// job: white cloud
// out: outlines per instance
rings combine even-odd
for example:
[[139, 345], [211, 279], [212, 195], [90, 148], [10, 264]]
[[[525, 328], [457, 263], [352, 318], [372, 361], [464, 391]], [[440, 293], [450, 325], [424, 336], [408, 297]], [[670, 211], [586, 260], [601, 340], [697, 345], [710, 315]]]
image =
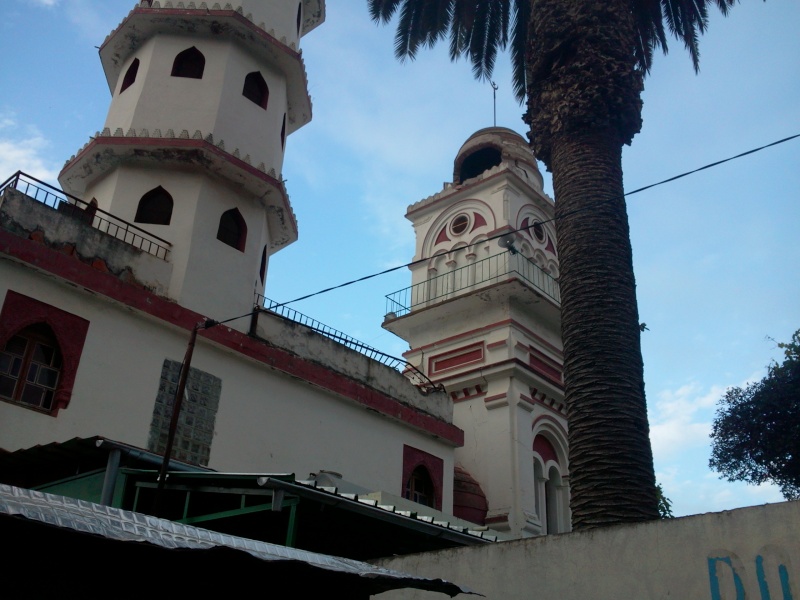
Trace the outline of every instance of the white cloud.
[[40, 6], [50, 7], [54, 6], [58, 4], [59, 0], [27, 0], [29, 3]]
[[13, 114], [0, 114], [0, 178], [5, 178], [20, 170], [45, 181], [55, 182], [58, 172], [58, 166], [44, 155], [49, 147], [50, 143], [37, 128], [28, 126], [18, 126]]
[[661, 461], [668, 460], [685, 451], [708, 445], [711, 428], [711, 410], [725, 391], [725, 386], [713, 385], [705, 391], [699, 384], [694, 382], [682, 386], [675, 390], [663, 390], [656, 395], [657, 399], [650, 412], [651, 430], [651, 440], [655, 459]]

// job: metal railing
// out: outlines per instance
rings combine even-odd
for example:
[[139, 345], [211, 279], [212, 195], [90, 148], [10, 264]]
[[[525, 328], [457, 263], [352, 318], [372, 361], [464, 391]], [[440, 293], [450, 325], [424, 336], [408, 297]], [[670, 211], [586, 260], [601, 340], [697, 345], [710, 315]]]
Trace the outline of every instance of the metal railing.
[[387, 295], [386, 315], [393, 313], [396, 317], [402, 316], [415, 309], [427, 306], [435, 302], [454, 297], [462, 293], [514, 278], [519, 278], [560, 305], [560, 292], [557, 280], [543, 270], [531, 260], [519, 253], [503, 252], [437, 276]]
[[423, 393], [427, 393], [439, 387], [416, 367], [405, 360], [385, 353], [358, 340], [340, 331], [326, 325], [300, 312], [267, 298], [260, 294], [256, 294], [256, 306], [261, 307], [281, 317], [286, 320], [298, 323], [330, 339], [400, 372], [410, 379]]
[[171, 246], [169, 242], [115, 216], [59, 189], [20, 171], [0, 185], [0, 195], [8, 188], [13, 188], [33, 199], [55, 209], [60, 213], [81, 220], [96, 229], [158, 258], [166, 260]]

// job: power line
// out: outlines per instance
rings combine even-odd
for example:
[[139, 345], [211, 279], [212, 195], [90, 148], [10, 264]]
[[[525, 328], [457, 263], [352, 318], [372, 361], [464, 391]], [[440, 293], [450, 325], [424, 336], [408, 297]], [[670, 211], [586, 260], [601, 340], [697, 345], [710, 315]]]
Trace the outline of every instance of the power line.
[[[653, 188], [723, 164], [780, 144], [799, 138], [800, 134], [796, 134], [779, 140], [706, 165], [636, 189], [623, 194], [622, 197], [630, 196]], [[272, 308], [278, 308], [346, 287], [402, 269], [411, 267], [429, 261], [431, 257], [427, 257], [355, 279], [311, 293], [277, 305]], [[460, 246], [459, 250], [465, 249], [492, 241], [508, 235], [529, 229], [539, 224], [543, 224], [557, 221], [555, 217], [542, 221], [537, 221], [530, 225], [517, 229], [507, 230], [500, 234], [495, 235], [466, 246]], [[595, 208], [599, 205], [619, 199], [618, 195], [614, 194], [591, 205], [576, 209], [559, 217], [562, 218]]]

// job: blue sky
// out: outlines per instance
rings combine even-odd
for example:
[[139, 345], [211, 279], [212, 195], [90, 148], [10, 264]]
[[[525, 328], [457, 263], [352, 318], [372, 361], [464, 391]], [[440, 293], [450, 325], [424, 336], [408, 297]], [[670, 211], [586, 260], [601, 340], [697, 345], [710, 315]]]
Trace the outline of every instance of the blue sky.
[[[646, 384], [657, 475], [678, 514], [692, 514], [781, 500], [776, 487], [726, 483], [708, 470], [709, 434], [715, 404], [726, 388], [763, 377], [767, 363], [781, 354], [767, 336], [784, 341], [800, 326], [800, 243], [800, 140], [796, 140], [634, 196], [628, 202], [641, 319], [650, 329], [642, 334]], [[304, 39], [303, 45], [315, 120], [288, 139], [284, 174], [300, 228], [300, 240], [270, 260], [267, 295], [280, 302], [409, 261], [414, 252], [412, 228], [403, 216], [408, 205], [437, 191], [452, 175], [452, 162], [461, 143], [474, 131], [492, 124], [492, 90], [486, 82], [474, 82], [466, 62], [449, 63], [445, 47], [422, 53], [416, 61], [401, 65], [393, 58], [393, 30], [369, 22], [365, 0], [328, 0], [327, 22]], [[800, 132], [800, 4], [793, 0], [743, 0], [726, 19], [715, 12], [701, 44], [701, 73], [695, 76], [687, 53], [675, 41], [667, 57], [658, 56], [644, 93], [644, 128], [624, 154], [625, 188], [631, 190]], [[20, 169], [52, 181], [66, 159], [102, 127], [110, 97], [95, 48], [134, 5], [133, 0], [4, 0], [4, 18], [0, 25], [0, 180]], [[379, 327], [384, 313], [384, 295], [409, 285], [410, 273], [404, 270], [293, 305], [296, 309], [396, 356], [408, 345]], [[521, 108], [512, 98], [507, 56], [497, 62], [498, 123], [525, 134]]]

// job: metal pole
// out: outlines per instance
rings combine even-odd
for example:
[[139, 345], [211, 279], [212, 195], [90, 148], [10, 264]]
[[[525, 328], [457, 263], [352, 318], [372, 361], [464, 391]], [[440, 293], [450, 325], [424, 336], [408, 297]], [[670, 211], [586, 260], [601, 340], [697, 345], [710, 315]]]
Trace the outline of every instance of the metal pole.
[[206, 328], [206, 323], [198, 323], [193, 327], [184, 359], [181, 369], [178, 386], [174, 400], [172, 414], [168, 432], [167, 443], [157, 481], [157, 486], [155, 499], [153, 507], [153, 512], [154, 516], [159, 516], [160, 506], [164, 488], [179, 417], [182, 401], [184, 396], [193, 353], [199, 328]]
[[493, 89], [493, 94], [494, 116], [494, 124], [495, 128], [497, 126], [496, 115], [496, 91], [499, 89], [496, 83], [492, 81], [490, 83]]

